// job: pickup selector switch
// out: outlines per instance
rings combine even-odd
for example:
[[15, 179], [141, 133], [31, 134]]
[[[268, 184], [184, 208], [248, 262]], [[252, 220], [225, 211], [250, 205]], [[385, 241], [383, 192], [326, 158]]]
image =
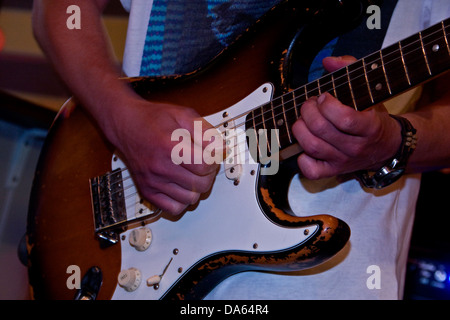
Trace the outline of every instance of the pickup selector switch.
[[130, 245], [134, 247], [136, 250], [141, 251], [145, 251], [150, 245], [152, 241], [152, 234], [151, 230], [145, 227], [141, 227], [143, 228], [134, 229], [129, 235], [129, 241]]
[[138, 269], [134, 268], [129, 268], [129, 269], [121, 271], [118, 276], [118, 284], [124, 289], [129, 292], [134, 291], [139, 287], [142, 278], [141, 273]]

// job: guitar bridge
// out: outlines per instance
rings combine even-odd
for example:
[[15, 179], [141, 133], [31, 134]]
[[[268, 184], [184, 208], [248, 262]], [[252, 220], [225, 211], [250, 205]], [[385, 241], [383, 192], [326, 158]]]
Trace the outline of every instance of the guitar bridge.
[[119, 234], [124, 231], [127, 226], [133, 223], [152, 220], [157, 218], [163, 212], [140, 197], [133, 183], [132, 179], [128, 177], [124, 179], [122, 175], [123, 170], [119, 167], [114, 170], [103, 175], [95, 177], [90, 180], [91, 199], [94, 218], [94, 227], [96, 235], [100, 238], [114, 244], [119, 241]]
[[112, 243], [117, 243], [119, 239], [117, 229], [126, 224], [127, 220], [122, 174], [120, 168], [101, 176], [90, 179], [91, 196], [94, 218], [94, 225], [96, 234], [101, 238]]

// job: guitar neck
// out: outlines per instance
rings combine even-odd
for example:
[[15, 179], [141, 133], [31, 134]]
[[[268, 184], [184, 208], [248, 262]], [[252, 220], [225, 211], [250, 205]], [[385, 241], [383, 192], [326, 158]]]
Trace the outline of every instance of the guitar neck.
[[[265, 104], [251, 111], [247, 116], [246, 121], [247, 129], [252, 128], [257, 132], [261, 129], [268, 133], [272, 129], [277, 129], [277, 138], [281, 150], [295, 143], [291, 130], [292, 126], [300, 116], [301, 105], [309, 98], [328, 92], [344, 104], [352, 107], [359, 111], [364, 110], [430, 79], [442, 73], [450, 68], [450, 41], [448, 36], [450, 25], [450, 17], [440, 23], [359, 60], [352, 64], [333, 73], [328, 74], [312, 82], [280, 96]], [[270, 140], [268, 136], [266, 141], [269, 145]]]

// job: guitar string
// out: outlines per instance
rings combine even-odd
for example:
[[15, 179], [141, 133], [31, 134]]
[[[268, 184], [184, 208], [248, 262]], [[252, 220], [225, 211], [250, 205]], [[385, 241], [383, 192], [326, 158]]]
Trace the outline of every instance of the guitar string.
[[[274, 121], [279, 116], [283, 117], [288, 111], [292, 111], [296, 104], [296, 100], [301, 100], [307, 95], [304, 94], [295, 97], [295, 91], [303, 90], [304, 86], [293, 91], [271, 100], [281, 99], [282, 103], [273, 107], [269, 110], [262, 112], [259, 116], [263, 119], [264, 114], [271, 113], [277, 109], [283, 108], [287, 103], [294, 102], [294, 107], [289, 109], [283, 110], [279, 113], [269, 117], [262, 122], [256, 123], [253, 127], [254, 131], [257, 126], [270, 121]], [[420, 42], [420, 38], [405, 46], [401, 49], [397, 49], [391, 52], [382, 57], [387, 61], [383, 64], [387, 66], [392, 63], [403, 59], [408, 56], [408, 55], [422, 50], [422, 46], [412, 48], [414, 49], [407, 52], [408, 48]], [[423, 40], [430, 40], [430, 38], [438, 34], [439, 36], [422, 45], [427, 46], [438, 40], [442, 40], [442, 29], [441, 29], [423, 37]], [[260, 109], [269, 104], [265, 104], [245, 113], [235, 117], [231, 120], [225, 122], [229, 122], [245, 116], [257, 109]], [[381, 58], [378, 58], [373, 61], [369, 61], [368, 64], [364, 63], [362, 67], [359, 67], [349, 73], [349, 75], [356, 72], [360, 72], [360, 70], [368, 65], [370, 65]], [[358, 83], [354, 89], [363, 88], [367, 89], [367, 82], [363, 80], [363, 83]], [[416, 62], [425, 58], [421, 55], [419, 56], [415, 56], [410, 61], [410, 63]], [[389, 60], [389, 56], [401, 53], [400, 57]], [[340, 86], [348, 86], [349, 82], [347, 81], [340, 85], [334, 87], [333, 90], [337, 89]], [[234, 129], [245, 125], [246, 119], [244, 121], [234, 126]], [[281, 98], [290, 95], [294, 98], [286, 101]], [[376, 70], [367, 70], [367, 76], [370, 76]], [[353, 78], [353, 82], [359, 78], [365, 77], [365, 75], [361, 75]], [[384, 71], [383, 74], [379, 74], [378, 78], [384, 79]], [[340, 77], [343, 78], [347, 78], [347, 74]], [[321, 86], [324, 86], [332, 82], [328, 82]], [[239, 143], [246, 143], [241, 139]], [[299, 109], [303, 102], [298, 104]], [[376, 55], [376, 53], [368, 56], [366, 59], [372, 55]], [[214, 127], [217, 128], [224, 124]], [[404, 67], [403, 63], [400, 68]], [[444, 36], [448, 36], [447, 32]], [[317, 82], [321, 80], [320, 79], [315, 81]], [[340, 78], [336, 78], [335, 81]]]
[[[248, 115], [258, 109], [260, 109], [269, 104], [275, 100], [291, 95], [296, 92], [305, 90], [305, 86], [311, 85], [330, 75], [328, 74], [307, 84], [295, 89], [292, 91], [279, 96], [273, 99], [268, 103], [266, 103], [246, 112], [236, 116], [235, 117], [217, 125], [215, 128], [219, 127], [226, 123]], [[385, 66], [403, 59], [400, 57], [387, 61], [389, 56], [400, 53], [411, 46], [421, 42], [420, 39], [402, 47], [402, 50], [398, 49], [383, 56]], [[348, 73], [349, 77], [356, 72], [360, 73], [366, 66], [374, 63], [380, 59], [377, 54], [384, 49], [371, 54], [355, 62], [359, 62], [365, 60], [371, 56], [376, 55], [377, 57], [374, 61], [365, 63], [364, 65], [353, 70]], [[303, 93], [292, 99], [288, 100], [281, 104], [274, 106], [269, 110], [265, 111], [259, 115], [263, 116], [268, 113], [272, 113], [272, 109], [278, 108], [283, 106], [290, 102], [306, 97], [308, 95]], [[441, 34], [438, 38], [434, 38], [429, 42], [424, 44], [425, 47], [442, 38], [442, 29], [429, 34], [421, 40], [429, 40], [428, 38], [437, 34]], [[416, 47], [412, 50], [408, 52], [403, 52], [403, 57], [418, 51], [423, 51], [422, 46]], [[348, 87], [349, 82], [348, 80], [334, 88], [338, 89], [340, 87], [344, 86]], [[320, 86], [324, 87], [333, 83], [333, 81], [329, 81], [312, 90], [318, 90]], [[273, 117], [269, 116], [264, 122], [271, 120], [283, 114], [280, 113]], [[334, 79], [334, 82], [348, 77], [346, 74]], [[362, 73], [361, 75], [354, 77], [353, 80], [357, 80], [366, 76]], [[377, 70], [371, 70], [366, 71], [368, 76]], [[411, 62], [417, 61], [417, 59], [423, 59], [423, 57], [421, 56]], [[261, 126], [262, 122], [255, 124]], [[365, 82], [362, 86], [367, 86]], [[292, 108], [287, 110], [290, 111], [294, 109]], [[447, 32], [445, 36], [450, 35]], [[446, 29], [450, 27], [449, 25]]]
[[[303, 94], [296, 97], [294, 95], [294, 99], [288, 100], [279, 105], [273, 106], [271, 110], [265, 111], [260, 116], [263, 117], [265, 113], [272, 113], [272, 109], [274, 110], [285, 105], [290, 102], [303, 98], [307, 94]], [[240, 115], [236, 116], [230, 120], [228, 120], [214, 127], [217, 128], [223, 125], [223, 124], [245, 116], [257, 109], [260, 108], [268, 104], [265, 104], [254, 109]], [[281, 113], [274, 115], [274, 117], [270, 117], [265, 120], [264, 123], [273, 119], [285, 113], [292, 110], [292, 108], [286, 110]], [[294, 93], [299, 90], [304, 89], [304, 85], [303, 87], [295, 89], [294, 91], [285, 94], [272, 100], [273, 101]], [[442, 29], [430, 34], [423, 38], [423, 40], [427, 39], [434, 35], [442, 33]], [[403, 52], [403, 57], [414, 52], [422, 50], [422, 46], [409, 52]], [[358, 72], [367, 65], [374, 62], [370, 62], [350, 72], [349, 75], [353, 73]], [[407, 49], [407, 47], [420, 42], [420, 39], [419, 39], [403, 47], [403, 50]], [[384, 56], [384, 59], [388, 59], [389, 55], [399, 53], [400, 49], [395, 50], [395, 51]], [[385, 66], [397, 60], [402, 59], [401, 58], [396, 58], [390, 61], [386, 61]], [[335, 87], [336, 89], [341, 86], [348, 86], [348, 81], [342, 84]], [[234, 128], [240, 127], [246, 123], [241, 123], [238, 125], [234, 126]], [[365, 76], [361, 75], [354, 78], [354, 80]], [[339, 79], [339, 77], [334, 79], [335, 83]], [[347, 77], [347, 75], [340, 76], [340, 78]], [[321, 85], [324, 86], [331, 83], [330, 82]], [[365, 86], [367, 84], [362, 84], [358, 87]], [[262, 122], [256, 124], [256, 126], [261, 125]], [[428, 45], [432, 43], [430, 42], [423, 45]], [[368, 73], [369, 73], [375, 70], [369, 70]], [[437, 39], [433, 39], [433, 41], [441, 39], [439, 38]], [[319, 79], [314, 82], [317, 82], [321, 79]], [[422, 57], [418, 58], [422, 60]], [[380, 58], [378, 58], [374, 61], [376, 61]], [[313, 82], [309, 83], [312, 84]]]
[[[127, 208], [127, 211], [132, 209], [130, 208], [134, 208], [140, 203], [140, 199], [138, 196], [138, 198], [133, 205], [133, 203], [127, 205], [126, 210]], [[237, 144], [238, 145], [232, 148], [240, 148], [237, 150], [243, 150], [241, 145], [241, 144], [245, 144], [245, 141], [242, 141], [242, 140]], [[138, 192], [133, 192], [135, 193], [132, 193], [126, 197], [126, 202], [129, 202], [127, 201], [130, 197], [134, 196], [133, 197], [138, 194]], [[124, 189], [124, 191], [128, 190], [129, 188], [133, 188], [134, 190], [135, 191], [136, 189], [137, 188], [133, 185], [131, 185]], [[225, 170], [229, 170], [229, 167], [228, 169], [222, 170], [218, 173], [220, 174], [223, 174]], [[247, 156], [249, 156], [249, 153], [247, 152], [242, 152]], [[245, 163], [247, 163], [247, 160], [250, 159], [246, 157]], [[125, 177], [124, 180], [126, 180], [131, 177]], [[238, 156], [239, 155], [235, 155], [234, 158], [237, 158]]]
[[[411, 51], [406, 52], [407, 47], [411, 46], [420, 42], [420, 39], [419, 39], [403, 47], [403, 57], [409, 54], [422, 50], [422, 46]], [[442, 29], [429, 34], [421, 40], [429, 40], [429, 38], [437, 34], [441, 34], [441, 36], [435, 39], [423, 45], [425, 46], [429, 45], [434, 41], [442, 39]], [[388, 61], [388, 57], [393, 54], [397, 54], [402, 51], [400, 49], [396, 49], [396, 50], [388, 54], [383, 57], [386, 61], [384, 64], [385, 66], [396, 61], [397, 60], [402, 59], [401, 57]], [[307, 94], [304, 94], [287, 101], [286, 101], [279, 105], [271, 107], [274, 110], [288, 103], [303, 97]], [[264, 105], [256, 108], [233, 118], [234, 119], [242, 118], [255, 110], [264, 106]], [[283, 114], [287, 111], [292, 110], [292, 108], [284, 111], [280, 113], [273, 117], [269, 117], [265, 122]], [[364, 64], [363, 63], [363, 67], [360, 67], [349, 73], [359, 72], [361, 68], [365, 68], [366, 64]], [[235, 126], [232, 128], [236, 128], [245, 125], [245, 121]], [[246, 142], [241, 140], [238, 144], [231, 148], [237, 148], [241, 144]], [[289, 94], [293, 94], [290, 92], [272, 100], [273, 101]], [[348, 80], [346, 84], [345, 82], [341, 85], [348, 86]], [[304, 89], [304, 86], [293, 91]], [[362, 84], [356, 87], [366, 86], [366, 84]], [[221, 124], [215, 127], [216, 129], [224, 124]], [[265, 113], [269, 112], [272, 113], [272, 109], [268, 111], [265, 111]], [[420, 55], [417, 59], [424, 59]], [[132, 177], [129, 176], [124, 178], [124, 180]], [[123, 171], [128, 170], [128, 168], [124, 168]], [[218, 173], [223, 175], [224, 171]], [[374, 62], [370, 62], [366, 65], [369, 65]], [[229, 122], [232, 120], [228, 120], [223, 123]], [[347, 77], [347, 75], [343, 75], [341, 77]], [[356, 80], [358, 77], [356, 77], [352, 80]], [[237, 154], [235, 157], [239, 156], [241, 154]], [[444, 36], [448, 36], [447, 32]], [[372, 71], [369, 69], [368, 73]], [[256, 126], [261, 124], [259, 122]], [[410, 62], [416, 61], [415, 59]], [[378, 61], [378, 57], [377, 59], [374, 61]], [[340, 78], [336, 78], [335, 81]], [[301, 103], [299, 107], [300, 108], [302, 103]], [[336, 88], [340, 86], [334, 87]], [[226, 169], [229, 170], [230, 168]], [[444, 28], [447, 29], [447, 27]], [[247, 161], [247, 159], [244, 160]], [[359, 76], [360, 77], [364, 76]]]
[[[289, 111], [295, 110], [296, 106], [300, 109], [302, 104], [307, 100], [305, 97], [307, 93], [295, 96], [295, 92], [301, 90], [303, 91], [306, 86], [315, 82], [319, 83], [320, 79], [327, 77], [328, 75], [299, 88], [275, 98], [271, 101], [245, 113], [234, 117], [233, 120], [246, 116], [258, 109], [261, 109], [271, 103], [275, 100], [279, 99], [283, 102], [281, 104], [270, 107], [270, 110], [264, 111], [256, 116], [264, 118], [263, 122], [255, 123], [254, 128], [260, 125], [264, 125], [269, 121], [274, 121], [274, 125], [276, 117], [284, 118], [283, 116]], [[401, 60], [408, 55], [422, 50], [422, 47], [414, 49], [406, 53], [406, 48], [421, 41], [417, 40], [403, 47], [402, 50], [398, 49], [382, 57], [386, 60], [383, 66], [387, 66], [392, 63]], [[294, 107], [287, 109], [265, 119], [264, 114], [271, 113], [277, 109], [281, 109], [293, 101]], [[349, 72], [349, 75], [356, 72], [360, 72], [361, 69], [378, 61], [380, 57], [371, 62], [364, 63], [363, 66]], [[350, 82], [348, 80], [342, 84], [334, 87], [329, 91], [325, 91], [328, 92], [333, 91], [341, 86], [345, 86], [348, 87]], [[358, 83], [354, 89], [363, 87], [363, 88], [367, 89], [367, 82], [363, 80], [363, 83]], [[389, 56], [395, 54], [401, 53], [404, 51], [401, 56], [388, 61]], [[425, 58], [423, 56], [413, 57], [410, 62], [416, 62]], [[436, 34], [442, 34], [442, 30], [439, 30], [423, 38], [424, 40]], [[441, 35], [440, 37], [424, 44], [425, 47], [436, 41], [442, 39]], [[366, 75], [361, 75], [353, 78], [353, 81], [363, 78]], [[294, 98], [286, 101], [282, 98], [287, 96], [290, 95]], [[371, 74], [377, 70], [367, 70], [367, 76], [373, 75]], [[234, 126], [236, 128], [245, 125], [245, 121]], [[384, 79], [384, 71], [378, 78]], [[332, 81], [321, 85], [323, 87], [332, 83]], [[347, 74], [340, 77], [341, 78], [347, 78]], [[334, 79], [334, 82], [339, 79], [339, 77]], [[297, 103], [297, 100], [301, 100], [301, 103]], [[314, 90], [319, 90], [318, 88], [314, 88]], [[366, 59], [371, 56], [369, 56], [363, 59]], [[402, 71], [404, 71], [402, 64]], [[285, 125], [284, 122], [281, 126]], [[363, 60], [362, 58], [358, 62]]]
[[[295, 97], [295, 91], [304, 90], [307, 85], [315, 82], [319, 83], [320, 79], [324, 78], [328, 75], [325, 76], [305, 85], [290, 92], [282, 95], [271, 100], [271, 102], [265, 104], [257, 107], [247, 112], [241, 114], [214, 127], [216, 129], [231, 121], [245, 117], [255, 110], [259, 109], [276, 100], [291, 94], [294, 98], [290, 100], [284, 101], [280, 105], [272, 106], [271, 110], [265, 111], [260, 115], [263, 117], [264, 113], [272, 113], [274, 110], [284, 106], [288, 103], [299, 99], [305, 97], [307, 93]], [[390, 55], [401, 53], [404, 57], [417, 51], [423, 50], [422, 45], [419, 47], [407, 52], [406, 49], [411, 46], [421, 42], [420, 38], [403, 47], [402, 50], [397, 49], [390, 53], [386, 54], [383, 58], [385, 61], [384, 65], [386, 66], [392, 63], [402, 59], [402, 57], [389, 60], [388, 59]], [[422, 38], [422, 40], [423, 46], [427, 46], [436, 41], [441, 39], [443, 34], [441, 29], [440, 29]], [[359, 67], [354, 70], [349, 72], [349, 76], [353, 73], [358, 72], [365, 67], [374, 63], [380, 59], [378, 58], [372, 62], [364, 63], [362, 67]], [[291, 111], [294, 108], [290, 108], [281, 112], [276, 115], [267, 118], [264, 123], [286, 113], [287, 111]], [[437, 38], [433, 38], [432, 41], [425, 43], [423, 41], [428, 39], [437, 34], [441, 35]], [[341, 86], [348, 86], [349, 82], [345, 80], [342, 84], [335, 87], [336, 89]], [[235, 148], [246, 142], [242, 140], [231, 148]], [[245, 125], [245, 121], [231, 128], [232, 129]], [[414, 58], [411, 62], [415, 62], [418, 59], [423, 60], [422, 56]], [[334, 79], [334, 82], [341, 78], [346, 78], [347, 74]], [[368, 84], [365, 83], [357, 85], [357, 87], [365, 86]], [[129, 175], [122, 180], [132, 179]], [[368, 70], [367, 74], [374, 72], [376, 70]], [[366, 76], [362, 75], [354, 78], [353, 80]], [[122, 172], [128, 171], [128, 168], [122, 168]], [[367, 58], [383, 50], [381, 50], [366, 57]], [[227, 169], [219, 172], [218, 174], [223, 174]], [[332, 83], [332, 81], [329, 82], [322, 85], [323, 86]], [[450, 26], [444, 26], [444, 29], [447, 30]], [[256, 126], [260, 125], [264, 122], [261, 122], [256, 124]], [[446, 31], [445, 37], [449, 35]], [[300, 108], [303, 102], [297, 107]], [[236, 154], [235, 157], [239, 155], [241, 154]], [[361, 58], [358, 62], [363, 60]], [[244, 160], [247, 161], [249, 157]], [[244, 151], [243, 153], [248, 153]]]

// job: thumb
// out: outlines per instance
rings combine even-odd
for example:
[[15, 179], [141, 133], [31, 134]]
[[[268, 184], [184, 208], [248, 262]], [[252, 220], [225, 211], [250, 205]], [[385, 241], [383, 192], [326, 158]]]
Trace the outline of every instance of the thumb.
[[324, 58], [322, 62], [324, 67], [328, 72], [332, 72], [344, 67], [358, 60], [355, 57], [346, 55], [347, 56], [333, 57], [328, 57]]

